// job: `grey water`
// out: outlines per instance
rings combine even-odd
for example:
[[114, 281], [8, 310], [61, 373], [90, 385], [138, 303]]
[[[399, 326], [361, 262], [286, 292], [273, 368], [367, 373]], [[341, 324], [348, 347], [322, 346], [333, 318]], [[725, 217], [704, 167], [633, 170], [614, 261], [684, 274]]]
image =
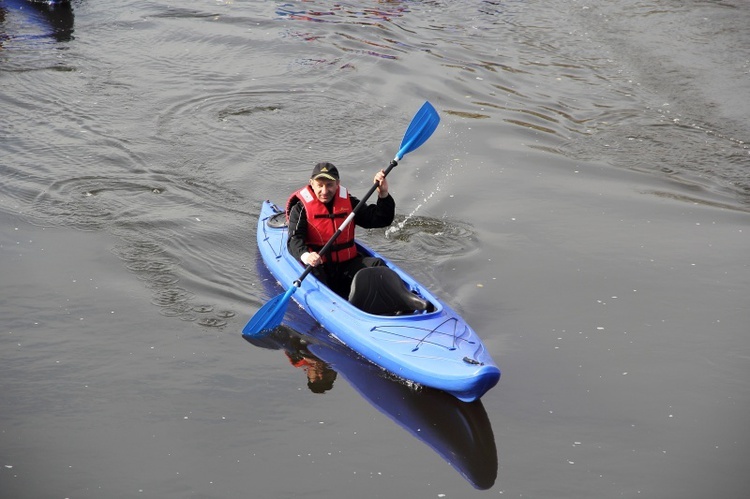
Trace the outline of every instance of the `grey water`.
[[[746, 498], [750, 487], [750, 299], [750, 5], [744, 0], [612, 0], [307, 1], [211, 0], [46, 3], [0, 0], [0, 496], [12, 498], [298, 498], [402, 497], [661, 498]], [[322, 394], [307, 385], [322, 360], [303, 356], [308, 332], [286, 327], [264, 345], [249, 344], [239, 333], [251, 316], [279, 290], [258, 262], [254, 233], [261, 201], [283, 203], [319, 160], [337, 164], [350, 191], [365, 193], [374, 173], [392, 160], [411, 118], [425, 100], [433, 104], [443, 120], [430, 140], [404, 158], [388, 177], [398, 213], [393, 227], [359, 234], [457, 309], [480, 335], [504, 374], [478, 404], [462, 405], [424, 389], [398, 384], [329, 345], [334, 365], [321, 364], [334, 380]]]

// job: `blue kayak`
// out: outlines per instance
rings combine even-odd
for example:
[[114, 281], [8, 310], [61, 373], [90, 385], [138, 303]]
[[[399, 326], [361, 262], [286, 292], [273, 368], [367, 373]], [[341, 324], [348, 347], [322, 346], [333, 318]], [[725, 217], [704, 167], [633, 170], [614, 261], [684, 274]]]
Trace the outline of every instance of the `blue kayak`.
[[[376, 252], [357, 241], [358, 252], [383, 259], [388, 266], [362, 270], [355, 276], [349, 301], [335, 293], [310, 274], [292, 297], [294, 301], [338, 340], [369, 361], [404, 380], [446, 392], [465, 402], [477, 400], [499, 382], [500, 371], [478, 336], [460, 316], [405, 272]], [[257, 227], [257, 242], [263, 261], [277, 281], [287, 290], [298, 279], [305, 267], [287, 252], [286, 245], [288, 235], [284, 211], [269, 201], [264, 201]]]

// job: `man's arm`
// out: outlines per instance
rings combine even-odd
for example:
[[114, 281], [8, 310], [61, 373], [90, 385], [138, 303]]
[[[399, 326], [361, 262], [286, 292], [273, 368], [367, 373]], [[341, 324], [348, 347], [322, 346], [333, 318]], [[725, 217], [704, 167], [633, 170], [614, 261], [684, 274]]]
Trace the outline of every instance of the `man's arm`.
[[[386, 227], [392, 223], [395, 217], [395, 201], [389, 193], [386, 197], [378, 198], [376, 203], [364, 206], [355, 217], [355, 223], [361, 227], [366, 229]], [[352, 208], [356, 207], [360, 200], [351, 196]]]
[[291, 255], [300, 261], [303, 254], [309, 252], [305, 240], [307, 229], [307, 220], [302, 203], [296, 203], [291, 209], [289, 215], [289, 222], [288, 227], [289, 235], [287, 243], [287, 249]]

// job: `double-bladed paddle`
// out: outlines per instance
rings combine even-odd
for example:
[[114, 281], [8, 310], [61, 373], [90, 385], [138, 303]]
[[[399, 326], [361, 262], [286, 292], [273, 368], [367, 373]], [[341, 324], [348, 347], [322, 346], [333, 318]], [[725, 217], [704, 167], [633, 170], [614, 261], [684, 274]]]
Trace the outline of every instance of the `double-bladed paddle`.
[[[272, 330], [281, 324], [290, 300], [292, 296], [312, 270], [312, 266], [308, 264], [300, 276], [286, 292], [268, 301], [251, 319], [243, 329], [243, 336], [259, 336]], [[384, 172], [386, 176], [406, 154], [418, 148], [432, 135], [440, 120], [438, 113], [429, 102], [425, 102], [412, 120], [403, 137], [399, 151]], [[360, 208], [366, 205], [366, 202], [379, 185], [375, 182], [338, 229], [318, 253], [322, 256], [328, 252], [344, 229], [352, 222]]]

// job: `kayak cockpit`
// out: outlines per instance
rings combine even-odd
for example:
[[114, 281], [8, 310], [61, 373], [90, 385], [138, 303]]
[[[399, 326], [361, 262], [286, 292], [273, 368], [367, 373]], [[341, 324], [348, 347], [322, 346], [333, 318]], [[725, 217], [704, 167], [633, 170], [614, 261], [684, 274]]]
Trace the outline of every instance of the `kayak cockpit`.
[[[394, 270], [387, 266], [376, 266], [362, 269], [356, 273], [352, 282], [348, 299], [349, 303], [363, 312], [375, 315], [388, 316], [396, 316], [429, 313], [436, 311], [435, 305], [416, 290], [411, 290], [406, 282]], [[269, 228], [286, 230], [287, 226], [286, 214], [274, 206], [275, 213], [266, 219], [266, 224]], [[372, 251], [358, 244], [356, 249], [365, 256], [375, 256]]]
[[356, 273], [352, 283], [348, 300], [352, 305], [369, 314], [390, 316], [432, 312], [436, 309], [433, 304], [419, 295], [410, 291], [396, 272], [385, 266], [363, 268]]

